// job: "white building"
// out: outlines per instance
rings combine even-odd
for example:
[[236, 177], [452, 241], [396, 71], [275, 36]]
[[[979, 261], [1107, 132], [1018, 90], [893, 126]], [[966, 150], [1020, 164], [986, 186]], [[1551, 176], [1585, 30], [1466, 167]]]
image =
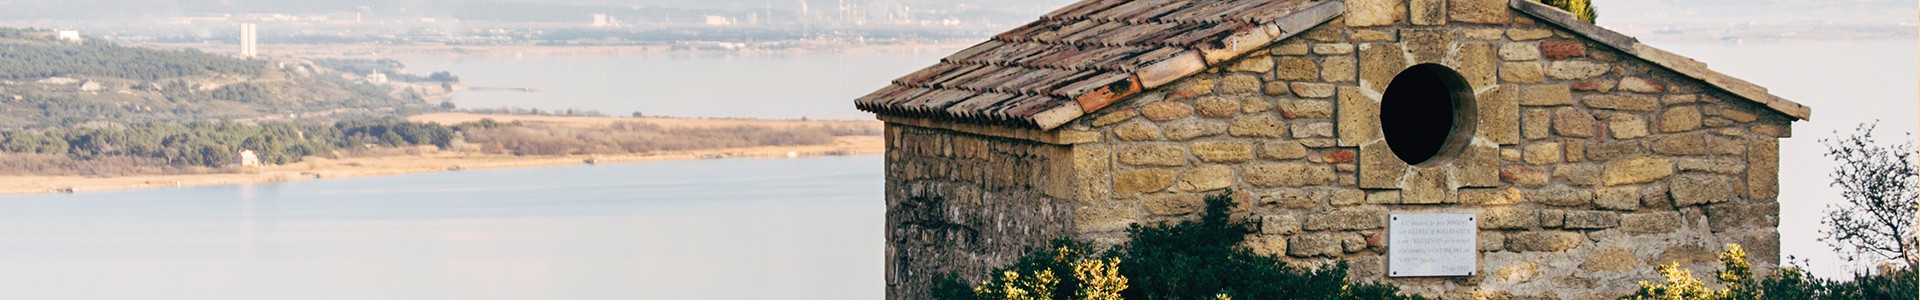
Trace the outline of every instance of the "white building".
[[258, 55], [257, 46], [257, 26], [253, 23], [244, 23], [240, 25], [241, 27], [240, 41], [241, 51], [241, 56], [246, 57], [255, 57]]
[[73, 30], [63, 30], [57, 32], [57, 38], [62, 41], [78, 43], [83, 41], [83, 39], [77, 31]]

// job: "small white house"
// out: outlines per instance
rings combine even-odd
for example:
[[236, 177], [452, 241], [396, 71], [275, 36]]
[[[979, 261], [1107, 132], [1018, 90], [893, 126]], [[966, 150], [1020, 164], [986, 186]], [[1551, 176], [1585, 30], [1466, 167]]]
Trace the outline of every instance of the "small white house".
[[257, 167], [261, 165], [261, 162], [254, 151], [246, 149], [241, 149], [238, 154], [239, 158], [238, 164], [243, 167]]

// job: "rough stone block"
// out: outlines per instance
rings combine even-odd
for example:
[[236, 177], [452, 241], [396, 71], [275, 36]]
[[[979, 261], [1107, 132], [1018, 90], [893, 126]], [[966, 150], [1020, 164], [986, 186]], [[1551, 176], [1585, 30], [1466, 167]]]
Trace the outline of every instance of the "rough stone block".
[[1564, 161], [1564, 149], [1560, 143], [1554, 142], [1534, 142], [1523, 147], [1524, 159], [1527, 163], [1536, 164], [1556, 164]]
[[1541, 28], [1512, 28], [1507, 31], [1508, 38], [1515, 41], [1525, 41], [1536, 40], [1552, 36], [1553, 34], [1552, 30]]
[[1735, 198], [1736, 183], [1734, 179], [1722, 176], [1702, 175], [1684, 175], [1675, 177], [1669, 181], [1671, 194], [1676, 205], [1681, 207], [1704, 204], [1725, 202]]
[[1180, 141], [1184, 141], [1202, 137], [1213, 136], [1228, 133], [1228, 125], [1223, 122], [1213, 120], [1199, 119], [1184, 119], [1167, 123], [1164, 132], [1165, 136], [1171, 140]]
[[1451, 20], [1459, 22], [1482, 24], [1506, 24], [1511, 17], [1506, 1], [1492, 0], [1450, 0], [1447, 5], [1448, 14]]
[[1254, 75], [1242, 74], [1235, 74], [1223, 77], [1217, 90], [1219, 94], [1235, 95], [1236, 94], [1247, 94], [1260, 93], [1264, 84], [1259, 78]]
[[1620, 80], [1618, 88], [1625, 91], [1640, 93], [1659, 93], [1665, 90], [1665, 85], [1648, 79], [1637, 77], [1627, 77]]
[[1674, 174], [1674, 166], [1671, 159], [1663, 157], [1642, 156], [1610, 161], [1606, 164], [1602, 175], [1604, 183], [1608, 186], [1613, 186], [1646, 183], [1664, 179]]
[[1503, 82], [1512, 83], [1541, 83], [1544, 79], [1544, 68], [1540, 63], [1528, 61], [1529, 62], [1504, 62], [1500, 64], [1499, 76]]
[[1591, 207], [1594, 197], [1592, 192], [1588, 190], [1565, 187], [1554, 187], [1530, 191], [1526, 193], [1527, 197], [1533, 202], [1545, 205], [1559, 207]]
[[1409, 22], [1414, 25], [1442, 25], [1446, 24], [1448, 13], [1446, 9], [1446, 0], [1410, 0], [1409, 5], [1410, 13]]
[[1604, 188], [1596, 190], [1595, 195], [1595, 206], [1601, 209], [1625, 211], [1630, 211], [1639, 209], [1642, 196], [1641, 191], [1638, 187], [1630, 186], [1622, 187]]
[[1502, 85], [1477, 97], [1476, 101], [1478, 106], [1479, 119], [1477, 130], [1478, 134], [1497, 144], [1509, 145], [1520, 142], [1520, 92], [1516, 85]]
[[1325, 83], [1315, 83], [1297, 82], [1291, 84], [1291, 90], [1294, 94], [1304, 98], [1328, 98], [1334, 96], [1336, 92], [1336, 85]]
[[1260, 230], [1262, 234], [1271, 235], [1281, 235], [1292, 234], [1300, 232], [1302, 228], [1302, 224], [1295, 217], [1288, 215], [1267, 215], [1262, 217], [1260, 225]]
[[1576, 80], [1592, 78], [1606, 74], [1613, 68], [1609, 65], [1583, 61], [1554, 61], [1547, 66], [1546, 73], [1547, 76], [1555, 79], [1564, 80]]
[[1187, 162], [1185, 149], [1175, 145], [1152, 144], [1154, 145], [1133, 145], [1122, 147], [1118, 157], [1120, 162], [1127, 165], [1140, 166], [1185, 166]]
[[1240, 101], [1221, 97], [1204, 97], [1195, 101], [1197, 111], [1203, 116], [1210, 117], [1230, 117], [1238, 113], [1240, 109]]
[[1616, 94], [1612, 95], [1589, 95], [1582, 98], [1584, 104], [1592, 108], [1633, 111], [1652, 111], [1659, 107], [1659, 102], [1657, 98], [1645, 95], [1621, 94]]
[[1538, 48], [1532, 43], [1517, 43], [1507, 43], [1502, 45], [1499, 52], [1500, 56], [1503, 60], [1514, 61], [1528, 61], [1540, 59], [1540, 53]]
[[1621, 216], [1620, 231], [1635, 235], [1669, 233], [1677, 231], [1682, 223], [1681, 214], [1676, 211], [1665, 211], [1661, 212], [1625, 214]]
[[1454, 181], [1461, 187], [1491, 187], [1498, 186], [1500, 181], [1499, 172], [1499, 150], [1498, 146], [1486, 143], [1476, 143], [1467, 146], [1462, 152], [1450, 165]]
[[1488, 188], [1467, 188], [1469, 189], [1459, 189], [1458, 194], [1464, 204], [1476, 206], [1486, 206], [1507, 205], [1520, 203], [1523, 196], [1521, 192], [1517, 189], [1511, 188], [1498, 189]]
[[1315, 208], [1323, 206], [1324, 202], [1321, 194], [1307, 190], [1297, 189], [1279, 189], [1268, 193], [1261, 198], [1261, 203], [1287, 209], [1306, 209]]
[[1547, 58], [1555, 60], [1560, 60], [1575, 57], [1582, 57], [1587, 55], [1585, 44], [1578, 41], [1560, 40], [1549, 40], [1540, 42], [1540, 48]]
[[1378, 26], [1394, 24], [1403, 18], [1406, 12], [1405, 1], [1401, 0], [1357, 0], [1346, 3], [1347, 7], [1345, 18], [1348, 26], [1355, 27]]
[[1402, 183], [1402, 204], [1428, 204], [1459, 203], [1451, 178], [1451, 174], [1447, 168], [1431, 167], [1414, 167]]
[[1597, 165], [1589, 163], [1570, 163], [1557, 166], [1553, 173], [1554, 179], [1564, 184], [1575, 186], [1594, 186], [1602, 184], [1601, 167]]
[[1114, 175], [1115, 181], [1115, 191], [1125, 197], [1130, 197], [1135, 194], [1158, 192], [1170, 187], [1174, 179], [1172, 171], [1161, 169], [1140, 169], [1138, 170], [1120, 171]]
[[1746, 164], [1748, 169], [1746, 178], [1748, 199], [1757, 200], [1774, 199], [1778, 197], [1779, 191], [1779, 140], [1767, 139], [1748, 141], [1747, 159]]
[[1162, 139], [1164, 137], [1162, 132], [1158, 126], [1151, 122], [1132, 122], [1116, 126], [1113, 130], [1116, 138], [1125, 141], [1153, 141]]
[[1303, 158], [1308, 154], [1308, 150], [1298, 141], [1267, 141], [1260, 144], [1260, 156], [1264, 158], [1278, 160], [1293, 160]]
[[1276, 64], [1276, 75], [1278, 79], [1289, 81], [1314, 81], [1319, 79], [1320, 69], [1314, 61], [1305, 58], [1295, 57], [1280, 57]]
[[1536, 211], [1530, 208], [1515, 206], [1506, 206], [1502, 207], [1490, 207], [1483, 210], [1479, 216], [1478, 228], [1492, 230], [1497, 229], [1518, 230], [1529, 229], [1538, 225], [1539, 218]]
[[[1254, 115], [1252, 116], [1244, 116], [1234, 119], [1229, 127], [1227, 125], [1226, 131], [1233, 136], [1242, 137], [1258, 137], [1277, 138], [1284, 137], [1287, 132], [1286, 123], [1280, 119], [1270, 115]], [[1173, 136], [1171, 130], [1169, 130], [1169, 137]]]
[[1523, 186], [1536, 186], [1545, 185], [1549, 180], [1549, 174], [1544, 168], [1540, 167], [1510, 165], [1502, 168], [1501, 177], [1503, 181]]
[[1274, 70], [1275, 63], [1272, 58], [1263, 56], [1249, 56], [1240, 59], [1227, 67], [1227, 71], [1234, 72], [1265, 73]]
[[1236, 163], [1248, 161], [1253, 158], [1252, 143], [1242, 142], [1204, 141], [1191, 143], [1190, 148], [1194, 155], [1202, 161], [1216, 163]]
[[[1597, 120], [1588, 112], [1581, 109], [1570, 107], [1561, 107], [1554, 110], [1554, 115], [1553, 128], [1555, 133], [1562, 136], [1571, 137], [1593, 137], [1597, 127]], [[1170, 130], [1169, 137], [1173, 136]]]
[[1381, 132], [1378, 126], [1379, 102], [1364, 95], [1358, 87], [1341, 87], [1338, 97], [1337, 126], [1339, 145], [1347, 147], [1355, 146], [1380, 139]]
[[1324, 233], [1316, 233], [1312, 234], [1301, 234], [1293, 236], [1288, 243], [1287, 255], [1295, 257], [1330, 257], [1342, 253], [1343, 249], [1341, 241], [1332, 234]]
[[1578, 267], [1582, 272], [1627, 272], [1639, 269], [1639, 260], [1635, 255], [1631, 249], [1623, 248], [1608, 248], [1593, 251], [1588, 253], [1585, 259]]
[[[1476, 88], [1490, 86], [1496, 84], [1497, 78], [1496, 67], [1499, 63], [1495, 46], [1490, 43], [1471, 42], [1453, 44], [1452, 53], [1441, 55], [1449, 61], [1454, 61], [1455, 70], [1465, 79], [1470, 86]], [[1450, 36], [1452, 32], [1446, 32]]]
[[1361, 146], [1358, 161], [1358, 185], [1362, 188], [1377, 188], [1396, 189], [1401, 188], [1402, 179], [1410, 167], [1393, 155], [1391, 151], [1384, 142], [1376, 142]]
[[1565, 214], [1565, 219], [1563, 227], [1570, 229], [1599, 229], [1612, 228], [1619, 225], [1619, 218], [1617, 213], [1604, 211], [1577, 211], [1567, 211]]
[[1612, 137], [1619, 139], [1632, 139], [1647, 136], [1649, 132], [1645, 121], [1638, 116], [1626, 114], [1615, 114], [1608, 121], [1608, 127], [1612, 132]]
[[1548, 84], [1546, 85], [1533, 85], [1527, 86], [1521, 89], [1521, 96], [1520, 105], [1529, 106], [1549, 106], [1572, 105], [1571, 91], [1568, 85], [1564, 84]]
[[1577, 247], [1585, 241], [1584, 235], [1575, 232], [1553, 231], [1525, 231], [1523, 232], [1513, 232], [1505, 234], [1505, 241], [1508, 250], [1518, 252], [1556, 252], [1568, 250]]
[[1777, 202], [1747, 204], [1745, 203], [1729, 202], [1706, 206], [1706, 213], [1709, 227], [1712, 232], [1725, 232], [1743, 229], [1764, 228], [1776, 228], [1779, 220], [1779, 206]]
[[1151, 194], [1142, 197], [1142, 202], [1149, 213], [1156, 215], [1181, 215], [1201, 212], [1204, 207], [1204, 199], [1202, 195], [1198, 194]]
[[1327, 118], [1333, 116], [1335, 109], [1331, 102], [1322, 100], [1281, 100], [1279, 107], [1282, 117], [1289, 119], [1302, 118]]
[[1388, 83], [1409, 65], [1408, 57], [1399, 44], [1385, 43], [1364, 43], [1359, 45], [1358, 55], [1360, 70], [1359, 77], [1361, 86], [1377, 94], [1383, 93]]
[[1283, 236], [1257, 236], [1250, 237], [1243, 243], [1251, 250], [1260, 255], [1266, 255], [1281, 256], [1286, 255], [1288, 246], [1288, 238]]
[[1179, 190], [1190, 192], [1202, 192], [1223, 189], [1231, 185], [1235, 179], [1232, 168], [1222, 165], [1206, 165], [1188, 169], [1179, 173]]
[[1532, 140], [1546, 138], [1551, 135], [1553, 111], [1551, 109], [1537, 108], [1522, 109], [1522, 134], [1525, 139]]
[[1255, 164], [1247, 166], [1242, 178], [1251, 184], [1264, 187], [1297, 187], [1330, 184], [1333, 180], [1334, 173], [1331, 166], [1292, 162], [1294, 163], [1269, 163]]
[[1153, 121], [1167, 121], [1182, 118], [1189, 116], [1193, 113], [1193, 107], [1183, 102], [1169, 101], [1162, 101], [1143, 105], [1140, 109], [1142, 115]]
[[1308, 231], [1345, 230], [1367, 230], [1384, 228], [1387, 222], [1388, 210], [1381, 207], [1353, 207], [1337, 209], [1325, 213], [1309, 214], [1303, 228]]

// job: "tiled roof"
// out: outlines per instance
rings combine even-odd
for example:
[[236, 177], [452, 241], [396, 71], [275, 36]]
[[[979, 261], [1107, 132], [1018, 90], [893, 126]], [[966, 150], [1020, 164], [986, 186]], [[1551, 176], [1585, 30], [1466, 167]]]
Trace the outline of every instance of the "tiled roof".
[[1345, 10], [1340, 1], [1300, 0], [1248, 1], [1220, 0], [1085, 0], [1049, 13], [1042, 18], [942, 59], [939, 63], [895, 80], [892, 84], [855, 101], [860, 109], [885, 115], [932, 118], [1043, 129], [1051, 129], [1128, 96], [1198, 72], [1330, 20]]

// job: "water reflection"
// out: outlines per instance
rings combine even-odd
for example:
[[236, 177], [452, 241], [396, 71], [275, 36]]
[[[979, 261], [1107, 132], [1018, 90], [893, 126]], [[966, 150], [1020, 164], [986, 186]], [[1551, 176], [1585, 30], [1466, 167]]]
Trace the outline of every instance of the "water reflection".
[[881, 299], [882, 245], [879, 156], [715, 160], [493, 170], [240, 186], [0, 197], [0, 270], [0, 291], [18, 298], [418, 298], [422, 299], [579, 298], [684, 298]]

